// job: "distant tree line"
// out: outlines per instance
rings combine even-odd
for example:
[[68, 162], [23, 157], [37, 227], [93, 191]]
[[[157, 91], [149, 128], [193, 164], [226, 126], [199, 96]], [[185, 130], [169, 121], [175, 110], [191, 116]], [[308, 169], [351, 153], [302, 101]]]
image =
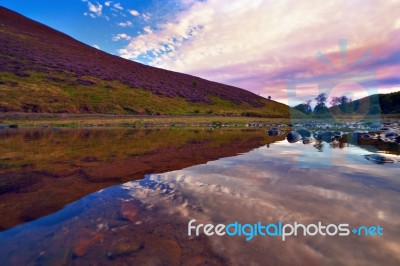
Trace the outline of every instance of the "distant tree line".
[[315, 98], [316, 104], [314, 108], [311, 107], [312, 100], [308, 100], [294, 107], [298, 111], [304, 114], [317, 117], [324, 116], [328, 116], [332, 114], [368, 114], [372, 115], [383, 114], [400, 114], [400, 91], [388, 94], [377, 94], [368, 96], [358, 100], [353, 100], [347, 96], [331, 97], [330, 103], [331, 107], [329, 109], [326, 104], [329, 99], [325, 93], [320, 94]]
[[295, 109], [307, 115], [315, 114], [316, 115], [325, 115], [330, 113], [329, 109], [326, 105], [327, 100], [328, 98], [326, 94], [327, 93], [320, 93], [314, 100], [316, 101], [316, 105], [313, 110], [311, 105], [312, 101], [313, 100], [308, 100], [294, 107], [294, 109]]
[[359, 106], [359, 102], [353, 102], [352, 99], [346, 96], [331, 97], [330, 103], [331, 107], [329, 109], [327, 105], [328, 98], [326, 93], [320, 93], [314, 100], [317, 102], [313, 110], [312, 105], [311, 107], [312, 100], [308, 100], [303, 103], [296, 106], [293, 108], [307, 115], [322, 116], [326, 116], [332, 113], [351, 114], [357, 110]]

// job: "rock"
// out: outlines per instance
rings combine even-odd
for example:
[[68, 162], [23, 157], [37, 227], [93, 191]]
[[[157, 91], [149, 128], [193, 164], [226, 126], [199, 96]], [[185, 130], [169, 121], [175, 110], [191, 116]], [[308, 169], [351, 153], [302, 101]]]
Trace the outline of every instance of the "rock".
[[322, 140], [323, 134], [323, 132], [319, 131], [318, 131], [313, 134], [314, 138], [318, 140]]
[[372, 137], [368, 134], [363, 134], [362, 133], [361, 138], [365, 139], [369, 139]]
[[331, 140], [336, 137], [335, 136], [333, 133], [334, 132], [329, 131], [323, 132], [319, 131], [313, 134], [314, 138], [318, 140], [322, 140], [329, 143], [333, 141]]
[[333, 132], [329, 131], [325, 132], [324, 132], [322, 136], [322, 139], [325, 140], [332, 140], [332, 139], [334, 136]]
[[399, 144], [400, 144], [400, 136], [399, 136], [395, 138], [395, 142]]
[[136, 217], [138, 210], [138, 206], [132, 202], [123, 202], [121, 203], [120, 212], [120, 216], [124, 219], [128, 220], [133, 223], [134, 223], [137, 221], [137, 217]]
[[161, 263], [156, 264], [159, 265], [181, 265], [182, 249], [176, 240], [172, 239], [166, 239], [149, 237], [144, 239], [145, 247], [142, 252], [152, 252], [149, 254], [156, 254], [162, 259]]
[[365, 155], [364, 157], [368, 160], [374, 163], [379, 164], [393, 163], [396, 161], [392, 159], [384, 156], [380, 154], [372, 154], [370, 155]]
[[18, 125], [14, 124], [12, 124], [8, 126], [10, 127], [8, 128], [18, 128]]
[[93, 237], [89, 238], [82, 238], [78, 240], [78, 243], [73, 252], [73, 255], [77, 257], [81, 257], [85, 255], [90, 248], [99, 241], [103, 239], [104, 235], [101, 233], [96, 233]]
[[308, 144], [312, 142], [312, 139], [307, 137], [305, 138], [303, 138], [303, 144]]
[[269, 137], [270, 136], [278, 136], [282, 134], [283, 132], [280, 130], [276, 128], [273, 128], [267, 131]]
[[287, 136], [287, 141], [290, 143], [294, 143], [300, 140], [301, 139], [301, 135], [297, 132], [295, 131], [291, 131], [293, 132], [289, 132]]
[[384, 135], [385, 138], [395, 138], [399, 136], [400, 135], [396, 132], [392, 130], [389, 130], [385, 132]]
[[133, 240], [131, 241], [126, 241], [117, 243], [116, 245], [112, 247], [110, 251], [106, 254], [109, 259], [114, 259], [121, 256], [125, 256], [130, 255], [137, 252], [143, 248], [145, 244], [141, 241]]
[[308, 130], [304, 128], [300, 128], [295, 131], [301, 135], [301, 137], [306, 138], [304, 137], [308, 138], [311, 137], [311, 131]]
[[343, 136], [343, 132], [339, 131], [334, 131], [332, 132], [333, 136], [333, 137], [337, 138], [341, 138]]
[[376, 139], [380, 136], [378, 134], [374, 133], [370, 133], [368, 134], [372, 139]]
[[44, 252], [41, 253], [35, 260], [35, 265], [51, 265], [66, 266], [71, 264], [70, 260], [71, 256], [71, 250], [68, 246], [63, 248], [57, 249], [56, 251], [48, 253]]

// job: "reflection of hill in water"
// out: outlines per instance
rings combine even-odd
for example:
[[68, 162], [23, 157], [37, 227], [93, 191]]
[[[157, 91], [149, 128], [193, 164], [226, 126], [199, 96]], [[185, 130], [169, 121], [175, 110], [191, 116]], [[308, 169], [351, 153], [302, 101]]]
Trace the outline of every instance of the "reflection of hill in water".
[[[375, 165], [364, 160], [360, 147], [352, 145], [337, 149], [324, 142], [325, 148], [321, 154], [311, 145], [289, 144], [284, 140], [237, 156], [228, 157], [176, 171], [159, 174], [148, 174], [141, 180], [127, 182], [121, 186], [114, 186], [88, 196], [55, 214], [0, 234], [0, 243], [8, 243], [0, 253], [0, 258], [18, 261], [22, 264], [32, 258], [44, 260], [56, 258], [81, 265], [92, 264], [120, 265], [126, 263], [130, 265], [194, 265], [197, 261], [201, 265], [292, 265], [294, 261], [311, 265], [378, 265], [397, 265], [400, 258], [397, 252], [399, 231], [396, 230], [400, 212], [397, 202], [400, 186], [397, 175], [399, 164]], [[188, 237], [187, 226], [190, 219], [196, 219], [196, 223], [227, 224], [237, 221], [241, 223], [275, 223], [279, 221], [286, 223], [298, 222], [308, 224], [320, 221], [324, 224], [333, 223], [348, 223], [352, 226], [380, 224], [385, 230], [385, 237], [364, 237], [294, 236], [284, 242], [278, 237], [256, 237], [248, 242], [243, 237]], [[327, 166], [322, 168], [303, 167], [301, 159], [308, 155], [307, 160]], [[81, 248], [83, 239], [91, 239], [87, 249]], [[19, 246], [22, 256], [11, 252], [13, 246]], [[65, 245], [71, 246], [73, 250], [58, 253]], [[349, 158], [353, 156], [360, 161], [345, 161], [346, 153]], [[46, 250], [46, 254], [38, 256], [40, 250]], [[359, 256], [354, 257], [354, 249], [358, 250]], [[42, 225], [54, 222], [50, 227]]]
[[263, 131], [247, 129], [224, 129], [212, 130], [168, 129], [146, 130], [120, 129], [85, 129], [67, 130], [33, 129], [21, 130], [0, 130], [0, 201], [3, 203], [0, 208], [1, 221], [0, 228], [5, 229], [17, 224], [35, 219], [58, 210], [67, 204], [95, 191], [114, 185], [137, 179], [141, 179], [145, 174], [166, 172], [208, 162], [222, 157], [233, 156], [278, 140], [283, 140], [285, 136], [277, 137], [269, 137]]

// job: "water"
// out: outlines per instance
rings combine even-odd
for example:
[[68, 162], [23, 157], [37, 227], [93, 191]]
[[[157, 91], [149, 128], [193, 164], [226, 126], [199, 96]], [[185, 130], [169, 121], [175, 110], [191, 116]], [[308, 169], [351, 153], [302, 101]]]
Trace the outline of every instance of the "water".
[[[91, 177], [84, 181], [95, 185], [97, 181], [119, 184], [99, 190], [45, 216], [9, 229], [0, 233], [0, 261], [13, 265], [80, 265], [101, 264], [120, 265], [126, 264], [145, 265], [389, 265], [398, 265], [400, 261], [400, 209], [398, 202], [400, 194], [399, 164], [399, 146], [366, 143], [351, 144], [344, 140], [328, 142], [312, 140], [308, 145], [298, 142], [291, 144], [281, 136], [269, 137], [264, 130], [222, 130], [198, 132], [178, 130], [163, 134], [166, 138], [150, 152], [133, 155], [121, 155], [117, 149], [111, 149], [116, 160], [108, 159], [108, 151], [100, 152], [99, 145], [112, 146], [107, 140], [113, 135], [122, 136], [119, 141], [113, 140], [114, 146], [125, 145], [125, 151], [132, 147], [124, 139], [139, 135], [141, 140], [151, 139], [161, 132], [134, 132], [129, 135], [126, 131], [116, 132], [89, 133], [93, 150], [88, 149], [87, 142], [73, 142], [77, 146], [85, 144], [86, 153], [84, 157], [97, 155], [95, 162], [87, 162], [77, 167]], [[227, 224], [235, 222], [243, 223], [295, 223], [350, 224], [350, 229], [364, 225], [383, 227], [383, 236], [357, 236], [352, 233], [348, 236], [292, 236], [283, 241], [281, 237], [257, 236], [247, 242], [245, 236], [188, 236], [188, 221], [196, 218], [196, 223]], [[163, 166], [142, 169], [142, 179], [134, 180], [135, 172], [123, 165], [133, 163], [132, 158], [142, 158], [142, 163], [150, 162], [153, 157], [159, 160], [166, 157], [168, 162], [179, 161], [174, 167], [181, 170], [168, 170]], [[183, 147], [184, 153], [192, 152], [187, 161], [198, 160], [189, 167], [181, 155], [161, 152], [171, 146], [178, 135], [180, 140], [186, 135], [184, 143], [174, 143], [174, 148]], [[0, 196], [12, 198], [11, 194], [27, 194], [37, 201], [39, 192], [27, 185], [20, 191], [8, 191]], [[392, 160], [389, 164], [366, 159], [373, 154], [381, 154]], [[81, 162], [81, 155], [63, 154], [63, 162]], [[198, 158], [200, 147], [200, 143], [207, 143], [208, 154]], [[113, 171], [119, 172], [122, 176], [133, 173], [131, 180], [113, 178]], [[44, 139], [58, 140], [60, 133], [48, 133], [53, 135]], [[74, 180], [65, 191], [72, 193]], [[102, 168], [99, 173], [90, 168]], [[46, 190], [46, 186], [42, 183], [40, 188]], [[106, 169], [113, 169], [105, 176]], [[51, 162], [41, 167], [55, 164]]]

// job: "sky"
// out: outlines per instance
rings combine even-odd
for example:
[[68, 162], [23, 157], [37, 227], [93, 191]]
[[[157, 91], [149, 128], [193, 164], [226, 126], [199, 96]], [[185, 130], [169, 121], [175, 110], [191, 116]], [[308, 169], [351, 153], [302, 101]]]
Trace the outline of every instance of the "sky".
[[298, 104], [323, 92], [329, 97], [345, 95], [354, 99], [377, 93], [400, 91], [400, 0], [373, 1], [333, 0], [282, 1], [262, 0], [152, 0], [95, 1], [91, 0], [38, 0], [34, 1], [10, 0], [1, 0], [0, 5], [4, 6], [65, 33], [87, 44], [112, 54], [153, 66], [194, 75], [207, 79], [239, 87], [290, 105]]

